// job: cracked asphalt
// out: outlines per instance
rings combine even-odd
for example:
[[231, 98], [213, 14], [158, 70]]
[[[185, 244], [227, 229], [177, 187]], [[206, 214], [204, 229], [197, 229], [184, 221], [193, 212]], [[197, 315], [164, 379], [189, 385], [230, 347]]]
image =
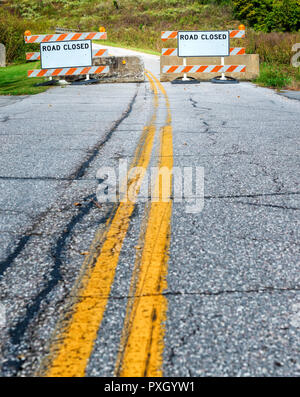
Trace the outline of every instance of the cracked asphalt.
[[[224, 86], [203, 82], [195, 85], [174, 85], [163, 82], [172, 118], [173, 166], [180, 170], [199, 167], [204, 171], [204, 198], [198, 191], [193, 200], [203, 204], [203, 209], [194, 213], [188, 213], [188, 195], [181, 200], [173, 191], [167, 271], [162, 297], [167, 301], [166, 317], [163, 323], [163, 349], [161, 366], [162, 376], [300, 376], [300, 315], [299, 194], [300, 164], [299, 160], [300, 102], [248, 83]], [[156, 130], [149, 167], [158, 165], [160, 144], [159, 131], [164, 128], [168, 109], [166, 99], [156, 82], [158, 103], [155, 111], [153, 90], [147, 77], [144, 83], [56, 87], [36, 96], [0, 97], [0, 312], [0, 374], [7, 377], [44, 375], [48, 368], [52, 345], [62, 320], [72, 315], [78, 294], [76, 287], [80, 275], [88, 271], [92, 258], [98, 257], [117, 207], [115, 203], [97, 203], [96, 188], [104, 182], [96, 172], [102, 167], [119, 168], [119, 159], [132, 163], [145, 126], [149, 126], [157, 110], [153, 124]], [[141, 191], [140, 198], [135, 204], [121, 249], [106, 306], [85, 367], [85, 376], [114, 376], [116, 369], [116, 361], [121, 348], [129, 301], [136, 297], [130, 295], [135, 263], [139, 255], [141, 231], [148, 221], [151, 202], [144, 199]], [[159, 57], [140, 54], [149, 72], [159, 77]], [[116, 49], [118, 55], [136, 54], [131, 51]], [[194, 178], [190, 184], [196, 189]]]

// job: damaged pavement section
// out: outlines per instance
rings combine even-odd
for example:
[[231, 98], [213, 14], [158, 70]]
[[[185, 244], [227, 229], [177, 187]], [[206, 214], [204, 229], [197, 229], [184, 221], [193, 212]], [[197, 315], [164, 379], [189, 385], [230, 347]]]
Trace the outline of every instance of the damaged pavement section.
[[[93, 66], [109, 66], [109, 74], [91, 74], [90, 79], [94, 80], [98, 80], [99, 83], [129, 83], [144, 82], [145, 79], [144, 74], [144, 63], [142, 58], [137, 56], [126, 56], [122, 57], [118, 56], [111, 56], [98, 58], [93, 59]], [[85, 80], [86, 74], [81, 76], [65, 76], [64, 79], [68, 82], [73, 82], [83, 80]], [[61, 80], [63, 77], [55, 78], [56, 79]]]

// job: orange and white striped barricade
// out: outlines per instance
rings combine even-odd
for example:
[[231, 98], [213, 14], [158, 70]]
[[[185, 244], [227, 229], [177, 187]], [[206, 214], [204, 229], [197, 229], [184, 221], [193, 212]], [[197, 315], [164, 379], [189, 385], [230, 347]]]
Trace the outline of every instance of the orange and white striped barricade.
[[169, 66], [164, 66], [163, 69], [163, 73], [218, 73], [224, 73], [228, 72], [242, 73], [246, 71], [246, 65], [173, 65]]
[[[161, 37], [162, 41], [166, 41], [170, 39], [177, 39], [178, 31], [162, 31], [161, 33]], [[230, 37], [231, 39], [236, 38], [245, 38], [245, 30], [230, 30]]]
[[[105, 57], [109, 56], [109, 53], [107, 49], [96, 49], [98, 50], [93, 50], [93, 58]], [[28, 52], [30, 53], [26, 53], [26, 61], [36, 61], [40, 60], [40, 52]]]
[[28, 71], [28, 78], [48, 76], [51, 81], [54, 76], [71, 76], [86, 75], [86, 80], [89, 80], [90, 74], [100, 74], [109, 72], [109, 66], [92, 66], [92, 59], [97, 57], [106, 56], [108, 53], [106, 49], [92, 50], [92, 40], [102, 40], [107, 39], [107, 32], [90, 32], [80, 33], [70, 32], [54, 34], [45, 34], [31, 35], [26, 32], [24, 38], [26, 44], [40, 44], [40, 52], [26, 53], [26, 60], [41, 60], [41, 69], [33, 70]]
[[[190, 80], [187, 76], [188, 73], [192, 74], [207, 73], [222, 73], [222, 75], [226, 73], [242, 73], [246, 72], [246, 65], [171, 65], [162, 67], [162, 72], [165, 74], [173, 73], [179, 74], [183, 73], [184, 77], [183, 77], [182, 81], [187, 82], [194, 83], [198, 83], [198, 80]], [[176, 80], [172, 82], [173, 84], [179, 82]]]
[[[187, 66], [186, 57], [183, 57], [183, 65], [178, 65], [164, 66], [162, 70], [164, 74], [165, 73], [183, 73], [183, 81], [188, 80], [187, 73], [214, 73], [218, 72], [222, 73], [220, 81], [227, 81], [225, 74], [227, 72], [232, 72], [241, 73], [246, 72], [246, 65], [225, 65], [225, 61], [224, 56], [221, 56], [221, 65], [197, 65]], [[229, 30], [229, 39], [238, 39], [245, 38], [245, 29], [242, 24], [242, 28], [237, 30]], [[161, 31], [161, 37], [162, 41], [166, 41], [172, 39], [178, 39], [178, 31]], [[163, 48], [161, 54], [163, 56], [179, 56], [178, 48]], [[245, 55], [246, 51], [244, 47], [229, 47], [229, 55]], [[234, 78], [229, 80], [232, 81], [237, 82]], [[217, 80], [220, 78], [212, 79]], [[214, 81], [215, 82], [220, 82], [218, 81]]]
[[[161, 52], [161, 55], [164, 56], [178, 56], [178, 53], [177, 48], [163, 48]], [[245, 55], [246, 52], [244, 47], [231, 47], [230, 50], [230, 55]]]
[[28, 77], [32, 78], [35, 77], [46, 77], [69, 76], [87, 75], [92, 74], [99, 74], [108, 73], [109, 71], [109, 67], [107, 66], [92, 66], [90, 67], [83, 67], [73, 68], [75, 67], [67, 68], [45, 69], [40, 69], [32, 70], [28, 71]]
[[39, 61], [40, 59], [40, 52], [30, 52], [26, 53], [26, 61]]
[[84, 33], [72, 33], [50, 34], [44, 34], [25, 36], [25, 44], [44, 43], [56, 42], [67, 41], [90, 40], [102, 40], [107, 39], [107, 32], [88, 32]]

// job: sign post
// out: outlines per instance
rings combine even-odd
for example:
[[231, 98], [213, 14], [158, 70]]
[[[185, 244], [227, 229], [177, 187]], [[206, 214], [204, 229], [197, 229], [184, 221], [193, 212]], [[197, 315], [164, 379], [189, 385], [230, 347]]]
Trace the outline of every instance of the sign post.
[[[184, 76], [182, 80], [184, 81], [188, 81], [191, 79], [187, 78], [187, 73], [184, 73]], [[183, 60], [183, 65], [186, 66], [187, 66], [186, 59], [186, 57], [184, 57]]]
[[[221, 57], [221, 65], [224, 66], [225, 64], [225, 58], [223, 57]], [[221, 80], [226, 80], [225, 73], [223, 72], [222, 71]]]

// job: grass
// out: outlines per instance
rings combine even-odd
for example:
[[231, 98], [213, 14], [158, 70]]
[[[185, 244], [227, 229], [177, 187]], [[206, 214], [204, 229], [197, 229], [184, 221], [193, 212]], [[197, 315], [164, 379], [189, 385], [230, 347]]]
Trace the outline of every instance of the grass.
[[254, 82], [261, 86], [273, 88], [279, 90], [283, 89], [300, 90], [300, 69], [285, 65], [277, 65], [266, 63], [262, 63], [260, 66], [260, 75]]
[[39, 68], [39, 62], [30, 63], [16, 64], [4, 68], [0, 68], [0, 95], [31, 95], [40, 93], [45, 91], [50, 87], [36, 87], [35, 84], [40, 83], [46, 80], [43, 78], [27, 78], [27, 71], [35, 68]]

